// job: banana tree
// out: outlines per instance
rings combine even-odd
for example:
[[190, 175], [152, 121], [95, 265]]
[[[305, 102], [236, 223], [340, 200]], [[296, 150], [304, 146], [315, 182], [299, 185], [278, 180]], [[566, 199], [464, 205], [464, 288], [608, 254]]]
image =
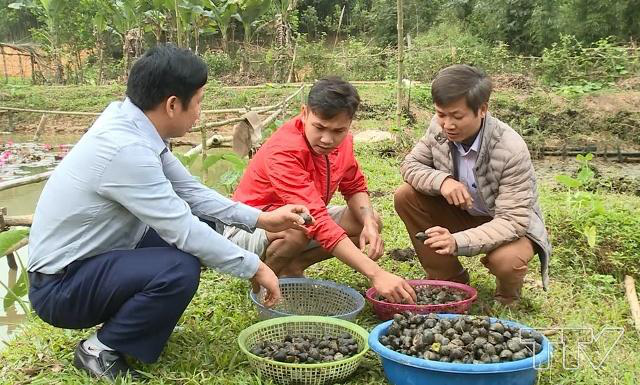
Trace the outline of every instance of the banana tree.
[[238, 8], [238, 0], [228, 0], [220, 2], [221, 1], [206, 0], [207, 6], [211, 10], [211, 15], [217, 26], [221, 34], [223, 51], [228, 52], [228, 32], [231, 21], [234, 16], [237, 16]]
[[161, 11], [157, 9], [152, 9], [144, 12], [145, 19], [148, 23], [149, 29], [148, 30], [153, 33], [156, 39], [156, 43], [160, 43], [163, 33], [166, 32], [167, 24], [167, 18], [165, 14]]
[[276, 39], [278, 46], [288, 48], [291, 44], [291, 38], [292, 30], [290, 22], [290, 19], [292, 12], [297, 7], [297, 0], [274, 0], [274, 5], [276, 13]]
[[271, 0], [238, 0], [239, 14], [241, 23], [243, 24], [244, 32], [244, 42], [247, 47], [251, 39], [251, 27], [255, 21], [266, 12], [268, 11], [271, 5]]
[[195, 52], [198, 53], [199, 49], [200, 35], [204, 30], [214, 19], [213, 11], [204, 8], [211, 4], [209, 0], [193, 0], [189, 1], [184, 1], [180, 7], [182, 10], [182, 15], [185, 21], [184, 25], [189, 26], [193, 35], [195, 48]]
[[100, 0], [95, 2], [96, 9], [96, 13], [93, 19], [94, 29], [94, 33], [96, 41], [96, 49], [98, 50], [99, 60], [98, 67], [99, 65], [97, 83], [99, 86], [102, 82], [104, 66], [105, 34], [109, 29], [109, 21], [111, 20], [115, 10], [112, 5], [111, 1], [105, 0]]
[[[114, 2], [114, 7], [115, 13], [113, 14], [112, 25], [112, 31], [121, 38], [123, 46], [123, 65], [124, 77], [127, 78], [130, 63], [127, 33], [137, 27], [142, 32], [141, 24], [143, 19], [140, 7], [139, 2], [135, 0], [118, 0]], [[137, 49], [134, 51], [138, 51], [141, 49]]]

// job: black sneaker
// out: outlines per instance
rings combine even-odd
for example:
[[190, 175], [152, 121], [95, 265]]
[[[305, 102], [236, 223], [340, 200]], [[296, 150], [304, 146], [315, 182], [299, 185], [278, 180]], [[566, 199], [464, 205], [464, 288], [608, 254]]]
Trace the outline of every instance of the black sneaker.
[[73, 366], [86, 371], [90, 374], [101, 379], [114, 383], [118, 377], [123, 378], [129, 376], [133, 379], [141, 380], [141, 376], [127, 364], [123, 356], [119, 353], [115, 351], [104, 350], [99, 353], [98, 357], [88, 352], [83, 345], [84, 340], [82, 340], [75, 349]]

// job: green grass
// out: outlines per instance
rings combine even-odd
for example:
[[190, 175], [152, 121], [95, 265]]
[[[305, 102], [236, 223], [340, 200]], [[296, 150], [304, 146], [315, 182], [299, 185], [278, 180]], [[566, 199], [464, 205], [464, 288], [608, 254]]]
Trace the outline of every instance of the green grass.
[[[640, 265], [640, 244], [638, 240], [640, 198], [621, 195], [606, 195], [606, 215], [598, 219], [599, 243], [603, 245], [591, 251], [576, 229], [580, 225], [571, 220], [580, 216], [566, 202], [564, 194], [543, 186], [542, 202], [555, 247], [552, 263], [550, 291], [546, 292], [539, 288], [539, 262], [533, 261], [526, 279], [523, 302], [513, 310], [492, 302], [494, 280], [476, 258], [463, 258], [463, 262], [471, 270], [472, 284], [479, 290], [479, 298], [471, 310], [471, 314], [485, 314], [543, 328], [566, 327], [592, 327], [597, 335], [603, 326], [624, 328], [623, 337], [613, 348], [601, 368], [592, 370], [586, 362], [577, 370], [563, 369], [559, 344], [551, 368], [539, 373], [539, 384], [547, 385], [570, 384], [634, 384], [640, 376], [640, 336], [634, 331], [619, 274], [627, 267], [630, 271]], [[200, 288], [185, 313], [158, 362], [152, 365], [136, 365], [148, 374], [147, 384], [269, 384], [267, 380], [256, 377], [237, 347], [236, 338], [240, 331], [258, 320], [247, 294], [249, 287], [247, 282], [208, 271], [203, 274]], [[0, 384], [87, 384], [91, 379], [71, 366], [74, 348], [78, 340], [89, 334], [92, 330], [72, 331], [53, 328], [32, 316], [0, 354]], [[383, 217], [386, 249], [409, 247], [410, 243], [403, 226], [393, 209], [392, 192], [401, 182], [398, 158], [383, 158], [378, 155], [378, 147], [358, 147], [357, 154], [372, 190], [383, 192], [383, 196], [373, 198], [373, 204]], [[368, 287], [367, 280], [334, 259], [315, 266], [308, 272], [311, 277], [335, 280], [363, 291]], [[370, 352], [356, 374], [345, 383], [354, 385], [381, 384], [384, 376], [376, 355]], [[399, 262], [384, 257], [382, 267], [408, 278], [418, 278], [424, 275], [417, 262]], [[587, 346], [586, 351], [595, 357], [603, 358], [614, 335], [607, 334], [593, 347]], [[377, 322], [368, 304], [356, 322], [370, 330]], [[567, 345], [568, 363], [572, 363], [577, 351], [575, 344]], [[602, 259], [612, 263], [601, 264]]]

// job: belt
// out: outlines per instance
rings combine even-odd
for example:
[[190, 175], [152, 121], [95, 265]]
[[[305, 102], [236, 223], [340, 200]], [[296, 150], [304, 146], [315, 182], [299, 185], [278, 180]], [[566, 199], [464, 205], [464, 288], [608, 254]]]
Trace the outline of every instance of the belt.
[[44, 284], [61, 279], [65, 275], [65, 271], [57, 273], [51, 274], [47, 274], [35, 271], [37, 272], [29, 272], [29, 278], [30, 282], [34, 285], [40, 285]]

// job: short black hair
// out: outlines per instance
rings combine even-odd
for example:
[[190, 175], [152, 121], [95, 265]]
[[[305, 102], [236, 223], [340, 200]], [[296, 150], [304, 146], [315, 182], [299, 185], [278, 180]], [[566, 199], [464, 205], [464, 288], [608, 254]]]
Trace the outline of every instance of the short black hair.
[[179, 98], [183, 107], [187, 108], [194, 94], [207, 83], [208, 71], [206, 63], [200, 58], [189, 50], [179, 48], [172, 44], [160, 44], [145, 52], [133, 65], [128, 78], [126, 94], [135, 105], [144, 111], [151, 110], [172, 95]]
[[431, 90], [432, 98], [435, 104], [441, 106], [445, 106], [463, 97], [464, 97], [467, 105], [476, 115], [483, 103], [488, 103], [492, 90], [492, 84], [491, 80], [484, 71], [478, 68], [462, 64], [456, 64], [440, 70], [433, 80]]
[[324, 119], [331, 119], [342, 113], [347, 113], [351, 119], [355, 114], [360, 103], [360, 98], [358, 93], [354, 86], [338, 77], [328, 77], [319, 80], [312, 86], [309, 92], [307, 100], [307, 104], [313, 113]]

